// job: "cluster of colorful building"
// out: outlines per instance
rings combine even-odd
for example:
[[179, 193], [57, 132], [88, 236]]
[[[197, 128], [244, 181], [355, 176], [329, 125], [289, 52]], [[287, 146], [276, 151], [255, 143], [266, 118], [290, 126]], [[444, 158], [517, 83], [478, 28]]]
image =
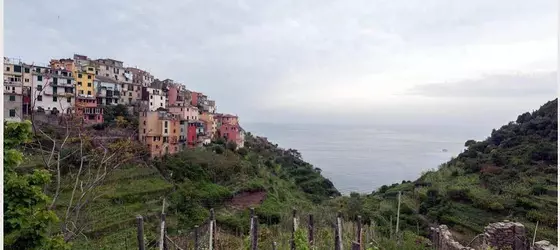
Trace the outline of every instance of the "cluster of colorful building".
[[170, 79], [161, 80], [157, 79], [147, 71], [131, 67], [125, 67], [122, 61], [110, 59], [92, 59], [82, 55], [74, 55], [73, 58], [51, 60], [48, 65], [27, 64], [16, 59], [4, 58], [4, 120], [9, 121], [20, 121], [27, 118], [32, 114], [41, 114], [62, 116], [67, 115], [78, 116], [84, 125], [102, 124], [104, 108], [110, 105], [124, 105], [128, 107], [129, 112], [139, 116], [138, 139], [149, 148], [152, 157], [175, 153], [185, 149], [208, 144], [212, 139], [223, 138], [227, 141], [235, 142], [238, 148], [244, 145], [244, 130], [239, 126], [238, 117], [234, 115], [217, 113], [215, 102], [202, 93], [189, 90], [183, 84], [177, 83]]

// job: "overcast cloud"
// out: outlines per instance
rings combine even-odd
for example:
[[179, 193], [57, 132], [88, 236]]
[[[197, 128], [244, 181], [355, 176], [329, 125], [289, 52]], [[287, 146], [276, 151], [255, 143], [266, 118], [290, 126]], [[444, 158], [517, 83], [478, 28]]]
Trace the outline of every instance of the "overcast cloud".
[[219, 111], [237, 113], [243, 121], [299, 122], [324, 122], [336, 117], [340, 120], [364, 122], [451, 122], [486, 122], [497, 125], [513, 119], [518, 113], [536, 108], [557, 95], [556, 76], [557, 34], [557, 1], [543, 0], [459, 0], [299, 1], [198, 1], [144, 0], [114, 1], [110, 0], [80, 1], [6, 0], [5, 5], [5, 55], [31, 62], [47, 63], [50, 58], [71, 57], [75, 52], [95, 58], [114, 58], [150, 71], [158, 78], [170, 78], [186, 84], [188, 88], [203, 92], [217, 100]]

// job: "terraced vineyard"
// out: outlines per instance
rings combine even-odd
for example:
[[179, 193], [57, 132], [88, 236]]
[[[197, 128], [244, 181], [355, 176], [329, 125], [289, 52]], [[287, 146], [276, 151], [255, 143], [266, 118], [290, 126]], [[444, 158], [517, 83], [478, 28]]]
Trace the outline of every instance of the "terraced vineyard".
[[[126, 166], [111, 173], [97, 191], [95, 201], [89, 204], [84, 215], [84, 219], [89, 222], [82, 235], [78, 236], [73, 243], [73, 249], [132, 249], [136, 247], [135, 215], [141, 214], [146, 218], [146, 232], [155, 232], [161, 210], [162, 198], [173, 191], [173, 185], [162, 177], [156, 169], [145, 166]], [[70, 176], [67, 176], [65, 188], [57, 202], [56, 210], [59, 217], [63, 218], [72, 193]], [[171, 226], [177, 221], [173, 216], [166, 218]]]

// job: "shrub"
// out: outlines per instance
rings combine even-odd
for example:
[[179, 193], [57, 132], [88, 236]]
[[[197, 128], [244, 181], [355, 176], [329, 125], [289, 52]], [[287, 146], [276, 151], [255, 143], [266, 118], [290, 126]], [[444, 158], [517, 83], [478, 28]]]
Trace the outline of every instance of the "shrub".
[[245, 148], [241, 148], [237, 150], [237, 153], [241, 155], [242, 156], [246, 156], [248, 154], [248, 150]]
[[219, 145], [215, 145], [213, 148], [213, 151], [217, 153], [218, 154], [223, 154], [225, 150], [223, 147], [224, 146]]
[[468, 196], [468, 189], [464, 188], [456, 187], [452, 187], [447, 190], [447, 195], [451, 200], [458, 201], [470, 201], [470, 199]]
[[226, 148], [232, 151], [235, 151], [237, 149], [237, 145], [236, 143], [232, 141], [228, 141], [226, 145]]

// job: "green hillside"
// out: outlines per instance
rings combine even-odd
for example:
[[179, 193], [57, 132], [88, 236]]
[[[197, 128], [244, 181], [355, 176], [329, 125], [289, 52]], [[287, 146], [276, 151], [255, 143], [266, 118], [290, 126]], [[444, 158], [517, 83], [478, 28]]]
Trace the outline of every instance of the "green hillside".
[[[124, 139], [105, 142], [96, 141], [94, 134], [71, 134], [64, 145], [64, 129], [46, 127], [19, 150], [25, 152], [25, 159], [15, 168], [22, 176], [34, 169], [44, 169], [48, 164], [52, 182], [44, 189], [50, 197], [56, 197], [52, 208], [61, 219], [48, 230], [53, 235], [62, 232], [74, 249], [134, 249], [136, 245], [135, 215], [144, 215], [146, 243], [151, 247], [155, 246], [158, 233], [157, 225], [163, 199], [166, 198], [167, 232], [172, 237], [182, 238], [197, 225], [203, 225], [211, 208], [215, 208], [217, 224], [221, 231], [219, 245], [225, 249], [239, 249], [247, 243], [246, 235], [249, 229], [249, 207], [254, 207], [261, 224], [260, 245], [269, 247], [273, 240], [281, 243], [284, 250], [290, 237], [291, 209], [296, 207], [304, 224], [307, 213], [316, 215], [316, 246], [329, 247], [332, 242], [332, 224], [337, 212], [342, 212], [345, 222], [344, 238], [347, 243], [354, 237], [353, 221], [360, 215], [364, 223], [371, 227], [371, 244], [382, 249], [425, 249], [424, 239], [416, 235], [427, 236], [429, 225], [447, 224], [458, 239], [467, 243], [488, 224], [505, 219], [522, 222], [531, 232], [539, 221], [538, 238], [557, 242], [557, 99], [545, 104], [537, 111], [520, 115], [517, 120], [491, 132], [491, 136], [482, 141], [467, 140], [465, 151], [436, 170], [423, 173], [419, 179], [382, 187], [371, 194], [353, 194], [342, 197], [331, 182], [322, 176], [320, 170], [305, 162], [297, 150], [281, 148], [263, 138], [247, 134], [245, 148], [235, 150], [235, 146], [217, 140], [210, 145], [154, 160], [147, 159], [141, 146], [133, 141]], [[60, 189], [57, 193], [57, 163], [48, 159], [52, 147], [55, 153], [52, 159], [59, 159]], [[399, 234], [396, 233], [398, 192], [402, 192], [399, 219]], [[91, 133], [107, 133], [111, 128], [102, 129]], [[54, 147], [49, 138], [57, 141]], [[305, 231], [297, 233], [304, 238]]]
[[401, 215], [403, 228], [415, 231], [417, 227], [425, 229], [420, 234], [427, 234], [426, 228], [433, 223], [445, 224], [449, 226], [457, 238], [467, 242], [482, 231], [487, 224], [506, 219], [523, 223], [531, 233], [535, 229], [535, 223], [540, 222], [536, 240], [545, 239], [557, 243], [557, 110], [558, 106], [557, 99], [547, 103], [535, 112], [521, 114], [517, 120], [492, 131], [490, 136], [482, 141], [469, 140], [465, 144], [466, 149], [455, 158], [442, 165], [436, 170], [423, 173], [419, 179], [413, 182], [405, 182], [382, 187], [370, 195], [353, 195], [341, 198], [341, 202], [348, 204], [345, 208], [347, 214], [364, 213], [367, 218], [385, 222], [391, 217], [395, 218], [395, 198], [398, 192], [402, 191], [402, 200]]

